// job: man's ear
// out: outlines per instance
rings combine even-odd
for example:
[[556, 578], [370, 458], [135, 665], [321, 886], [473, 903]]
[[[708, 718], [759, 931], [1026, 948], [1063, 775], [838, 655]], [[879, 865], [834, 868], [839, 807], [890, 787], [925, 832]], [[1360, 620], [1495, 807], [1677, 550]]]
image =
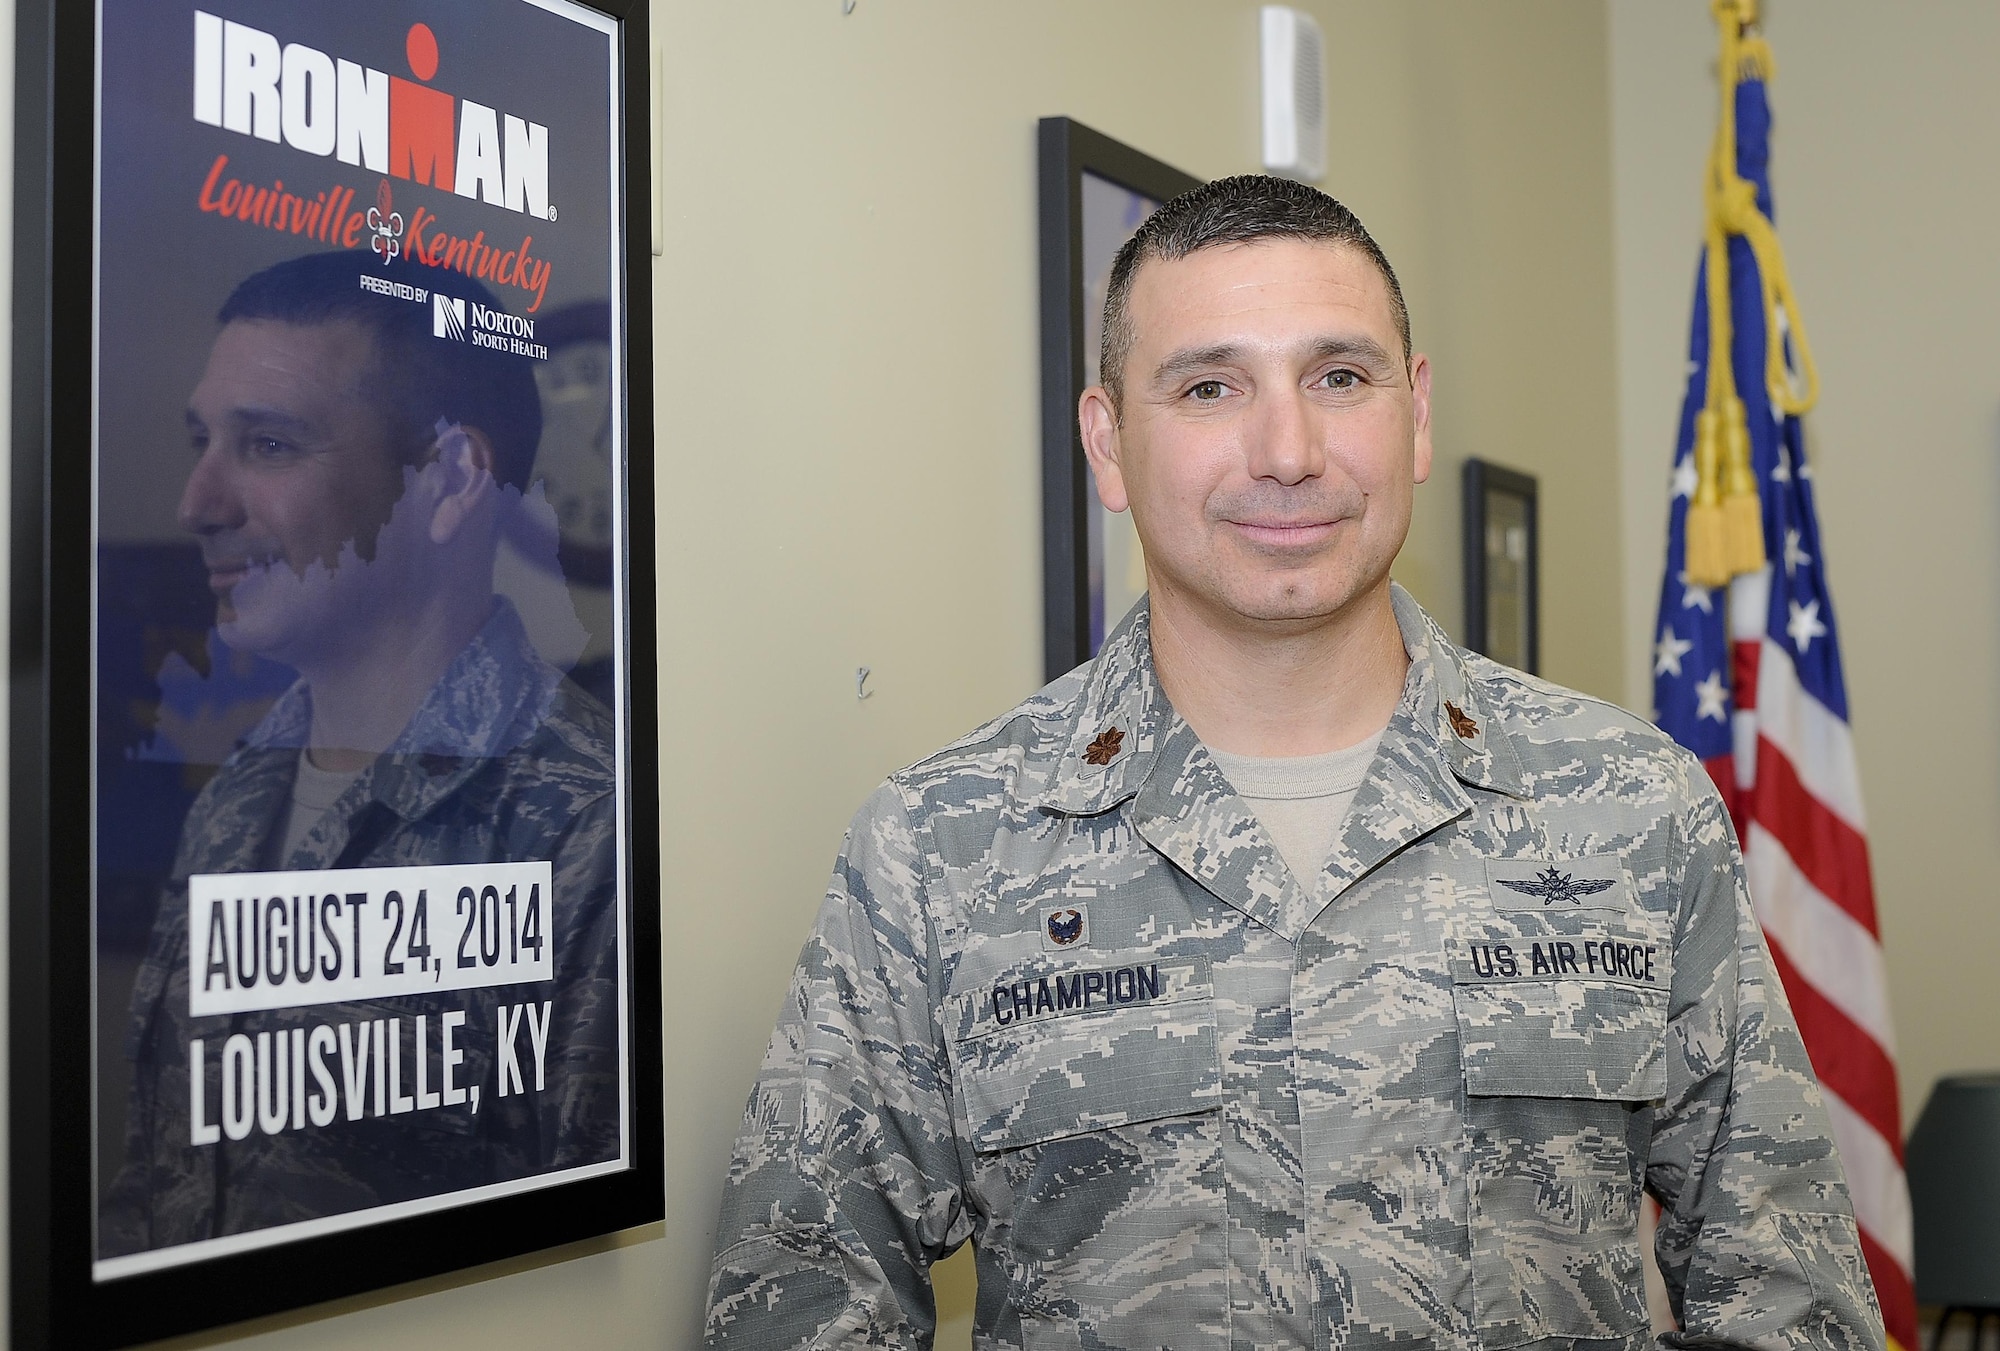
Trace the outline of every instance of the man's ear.
[[1123, 480], [1121, 431], [1110, 393], [1102, 386], [1092, 386], [1084, 392], [1079, 401], [1079, 423], [1082, 442], [1092, 472], [1098, 498], [1106, 509], [1113, 512], [1126, 511], [1129, 505], [1129, 495]]
[[452, 541], [480, 511], [492, 495], [495, 485], [494, 469], [497, 457], [489, 437], [479, 428], [453, 424], [441, 430], [432, 448], [431, 470], [439, 475], [438, 499], [430, 520], [429, 535], [433, 544], [444, 545]]
[[1426, 355], [1418, 353], [1411, 358], [1410, 373], [1413, 395], [1415, 461], [1414, 466], [1414, 482], [1420, 484], [1427, 481], [1432, 468], [1433, 448], [1431, 429], [1431, 369]]

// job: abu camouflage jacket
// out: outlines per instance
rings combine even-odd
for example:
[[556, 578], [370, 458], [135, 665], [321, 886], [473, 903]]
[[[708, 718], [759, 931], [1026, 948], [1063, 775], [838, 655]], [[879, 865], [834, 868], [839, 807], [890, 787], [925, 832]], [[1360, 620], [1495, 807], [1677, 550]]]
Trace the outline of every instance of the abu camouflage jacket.
[[[554, 863], [550, 923], [555, 978], [547, 984], [191, 1018], [189, 1000], [187, 881], [190, 874], [262, 871], [288, 808], [297, 758], [310, 730], [310, 692], [301, 682], [283, 696], [195, 800], [136, 982], [124, 1052], [133, 1065], [125, 1157], [101, 1205], [98, 1257], [118, 1257], [616, 1158], [620, 1143], [616, 800], [611, 721], [606, 709], [539, 658], [511, 604], [502, 600], [399, 737], [321, 818], [282, 867], [293, 870], [538, 860]], [[429, 1015], [433, 1029], [447, 1008], [466, 1012], [464, 1081], [487, 1084], [482, 1104], [351, 1120], [195, 1146], [190, 1135], [190, 1040], [205, 1037], [210, 1100], [218, 1096], [222, 1066], [214, 1050], [231, 1034], [284, 1033], [324, 1022]], [[494, 1086], [495, 1019], [503, 998], [551, 1001], [547, 1078], [541, 1091], [501, 1099]]]
[[1074, 1351], [1290, 1347], [1639, 1347], [1650, 1343], [1638, 1234], [1642, 1188], [1663, 1204], [1657, 1250], [1687, 1344], [1880, 1349], [1884, 1339], [1819, 1093], [1746, 900], [1730, 825], [1700, 765], [1640, 719], [1461, 651], [1398, 589], [1394, 608], [1412, 661], [1401, 701], [1317, 887], [1301, 886], [1156, 683], [1143, 605], [1090, 664], [880, 787], [856, 818], [748, 1106], [726, 1187], [706, 1325], [711, 1348], [929, 1346], [935, 1319], [927, 1267], [969, 1239], [977, 1252], [976, 1347]]

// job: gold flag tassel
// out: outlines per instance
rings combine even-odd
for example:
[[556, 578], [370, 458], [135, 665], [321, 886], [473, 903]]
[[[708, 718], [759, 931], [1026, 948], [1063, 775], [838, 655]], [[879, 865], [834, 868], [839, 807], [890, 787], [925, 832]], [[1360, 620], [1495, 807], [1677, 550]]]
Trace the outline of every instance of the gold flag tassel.
[[[1735, 576], [1763, 568], [1766, 558], [1761, 511], [1743, 403], [1736, 391], [1733, 373], [1728, 238], [1744, 237], [1758, 266], [1767, 340], [1766, 384], [1771, 402], [1786, 415], [1801, 415], [1817, 401], [1819, 381], [1774, 228], [1756, 203], [1755, 186], [1736, 172], [1735, 104], [1737, 83], [1749, 78], [1768, 82], [1775, 68], [1766, 42], [1743, 31], [1757, 21], [1756, 0], [1711, 0], [1720, 30], [1721, 116], [1705, 183], [1706, 288], [1709, 313], [1709, 360], [1704, 409], [1697, 415], [1694, 456], [1697, 484], [1686, 515], [1687, 580], [1705, 587], [1723, 587]], [[1806, 387], [1795, 391], [1784, 357], [1785, 336], [1789, 334]]]

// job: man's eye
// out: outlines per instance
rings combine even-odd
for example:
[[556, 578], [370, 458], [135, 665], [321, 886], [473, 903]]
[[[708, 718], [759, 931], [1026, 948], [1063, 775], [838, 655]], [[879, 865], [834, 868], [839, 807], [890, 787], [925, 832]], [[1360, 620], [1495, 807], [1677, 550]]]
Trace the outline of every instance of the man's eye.
[[296, 452], [296, 448], [290, 443], [276, 438], [260, 436], [250, 438], [248, 445], [249, 451], [254, 458], [269, 460], [291, 458]]
[[1222, 382], [1215, 380], [1206, 380], [1193, 385], [1188, 393], [1197, 401], [1212, 402], [1224, 397], [1225, 387]]
[[1357, 374], [1351, 370], [1336, 369], [1326, 373], [1321, 379], [1322, 386], [1330, 389], [1343, 390], [1355, 388], [1360, 382]]

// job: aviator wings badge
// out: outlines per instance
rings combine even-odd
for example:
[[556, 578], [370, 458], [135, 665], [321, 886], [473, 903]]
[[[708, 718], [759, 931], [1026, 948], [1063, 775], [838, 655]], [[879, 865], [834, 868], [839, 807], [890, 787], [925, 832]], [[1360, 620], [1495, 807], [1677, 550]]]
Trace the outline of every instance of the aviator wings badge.
[[1501, 885], [1521, 894], [1539, 897], [1545, 906], [1561, 901], [1580, 905], [1584, 897], [1594, 895], [1612, 887], [1613, 881], [1609, 879], [1578, 878], [1561, 872], [1552, 865], [1529, 881], [1498, 879]]

